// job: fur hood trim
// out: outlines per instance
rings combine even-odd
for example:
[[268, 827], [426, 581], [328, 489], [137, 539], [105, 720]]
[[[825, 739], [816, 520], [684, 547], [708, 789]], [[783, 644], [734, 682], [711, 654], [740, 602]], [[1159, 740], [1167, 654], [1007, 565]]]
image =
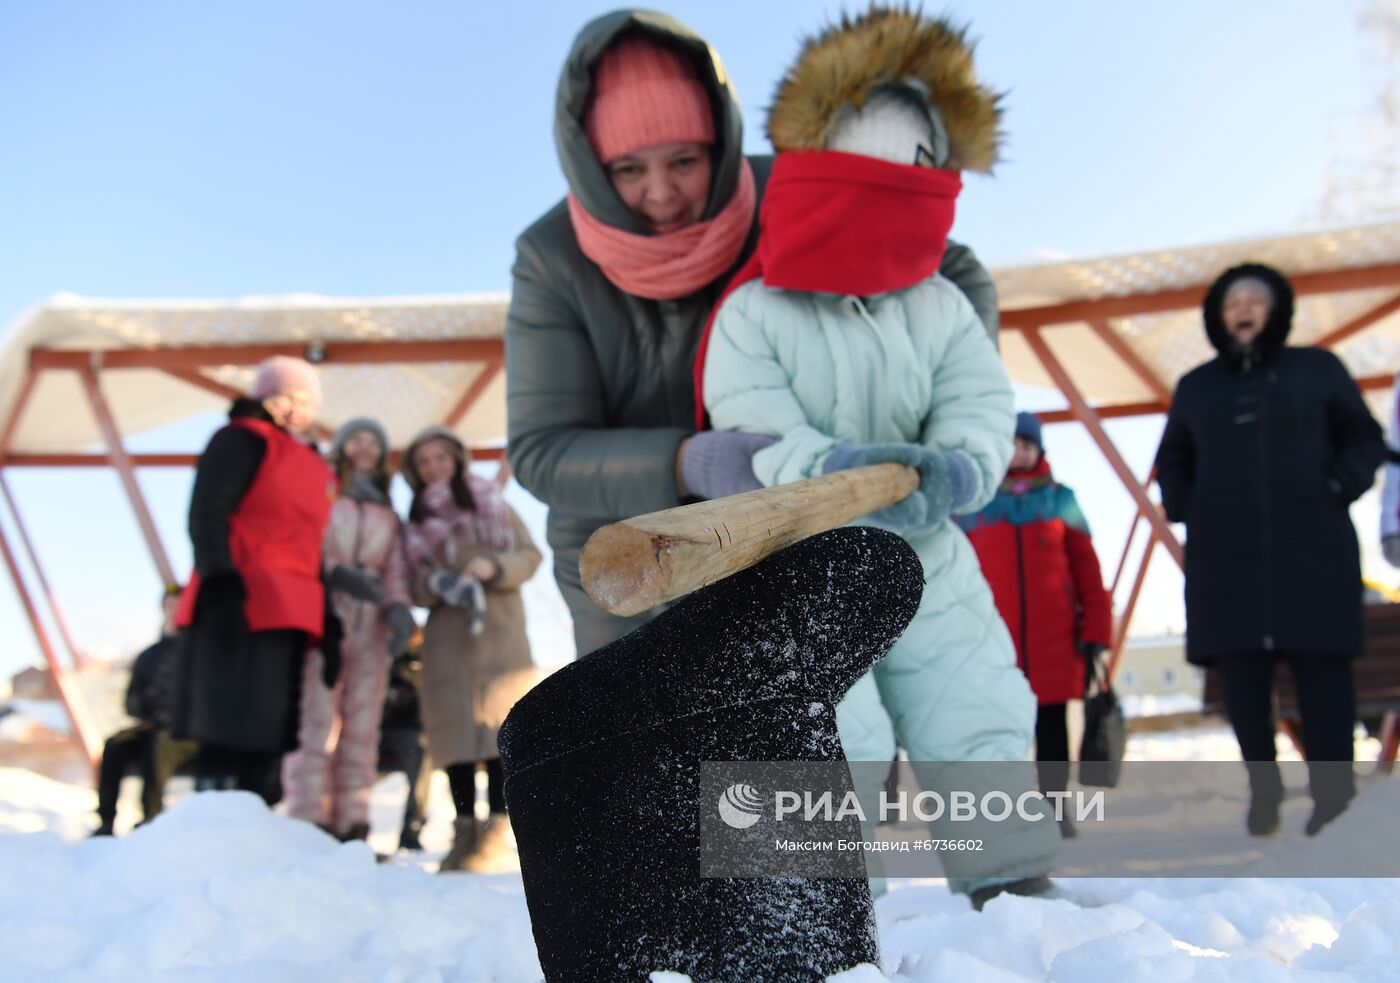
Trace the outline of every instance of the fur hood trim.
[[874, 89], [882, 84], [913, 80], [925, 89], [928, 103], [939, 111], [947, 128], [950, 146], [948, 169], [989, 173], [1000, 156], [1001, 95], [978, 83], [973, 69], [972, 46], [965, 30], [943, 19], [924, 17], [906, 7], [876, 6], [856, 18], [848, 17], [805, 42], [801, 53], [780, 83], [768, 116], [767, 133], [777, 151], [822, 149], [844, 106], [863, 107]]

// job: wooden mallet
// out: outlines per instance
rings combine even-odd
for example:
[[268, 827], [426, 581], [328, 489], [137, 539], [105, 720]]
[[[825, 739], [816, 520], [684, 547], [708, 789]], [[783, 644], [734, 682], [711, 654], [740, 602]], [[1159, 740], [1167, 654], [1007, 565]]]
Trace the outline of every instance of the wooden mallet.
[[837, 527], [900, 501], [919, 487], [919, 472], [902, 464], [880, 464], [839, 471], [824, 476], [656, 512], [600, 527], [588, 540], [579, 559], [583, 587], [594, 602], [613, 615], [630, 616], [715, 583], [800, 540]]

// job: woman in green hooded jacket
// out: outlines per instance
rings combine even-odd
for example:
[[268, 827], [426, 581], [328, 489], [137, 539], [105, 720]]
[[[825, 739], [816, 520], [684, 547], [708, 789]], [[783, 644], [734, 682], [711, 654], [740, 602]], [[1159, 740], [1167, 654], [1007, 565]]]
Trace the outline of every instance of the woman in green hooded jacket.
[[[577, 559], [592, 531], [612, 521], [676, 506], [702, 486], [711, 493], [754, 487], [750, 458], [768, 439], [745, 434], [695, 433], [692, 373], [700, 334], [728, 279], [752, 252], [757, 236], [757, 213], [771, 164], [769, 157], [744, 157], [739, 103], [721, 59], [701, 37], [665, 14], [621, 9], [597, 18], [580, 31], [561, 71], [554, 123], [555, 143], [570, 192], [519, 236], [506, 338], [509, 461], [520, 484], [549, 507], [547, 530], [556, 580], [573, 616], [577, 654], [583, 655], [625, 634], [659, 612], [621, 619], [596, 608], [581, 588]], [[997, 301], [989, 276], [967, 248], [951, 243], [940, 268], [969, 298], [994, 336]]]

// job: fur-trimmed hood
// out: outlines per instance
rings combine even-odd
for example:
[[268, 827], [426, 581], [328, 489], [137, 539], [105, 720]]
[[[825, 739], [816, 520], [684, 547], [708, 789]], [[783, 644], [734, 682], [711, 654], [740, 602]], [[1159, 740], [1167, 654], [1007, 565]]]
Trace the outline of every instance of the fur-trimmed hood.
[[1226, 270], [1210, 287], [1203, 302], [1203, 317], [1208, 340], [1224, 359], [1237, 367], [1243, 363], [1245, 353], [1236, 344], [1225, 326], [1223, 318], [1223, 305], [1226, 294], [1233, 283], [1244, 278], [1258, 279], [1269, 285], [1275, 299], [1266, 324], [1251, 346], [1259, 362], [1271, 362], [1284, 347], [1291, 329], [1294, 310], [1294, 295], [1291, 285], [1283, 274], [1269, 266], [1255, 263], [1247, 263]]
[[805, 42], [801, 53], [780, 83], [768, 116], [767, 133], [777, 151], [823, 149], [844, 107], [862, 108], [877, 86], [911, 80], [926, 91], [928, 104], [937, 110], [947, 128], [950, 150], [946, 168], [988, 173], [999, 159], [1001, 139], [1001, 96], [977, 82], [967, 31], [943, 19], [924, 17], [907, 8], [874, 6], [866, 13], [843, 21]]

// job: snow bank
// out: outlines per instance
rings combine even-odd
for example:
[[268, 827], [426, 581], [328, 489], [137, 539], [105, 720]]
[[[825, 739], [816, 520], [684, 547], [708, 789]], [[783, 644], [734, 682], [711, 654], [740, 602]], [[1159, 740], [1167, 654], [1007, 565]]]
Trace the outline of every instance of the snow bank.
[[452, 980], [532, 980], [540, 977], [519, 877], [436, 877], [419, 868], [377, 864], [371, 848], [360, 843], [342, 845], [310, 825], [275, 816], [253, 795], [233, 792], [187, 796], [177, 807], [125, 838], [86, 840], [69, 845], [52, 832], [0, 838], [0, 951], [7, 953], [0, 979], [34, 980], [49, 972], [93, 980], [394, 981], [405, 983], [445, 983]]
[[[274, 815], [257, 798], [241, 793], [187, 795], [153, 823], [119, 839], [82, 840], [93, 805], [92, 792], [14, 769], [0, 769], [0, 833], [0, 879], [0, 981], [139, 980], [157, 983], [355, 981], [379, 983], [456, 983], [540, 979], [519, 875], [431, 875], [432, 855], [379, 865], [365, 844], [339, 844], [313, 827]], [[883, 965], [857, 967], [833, 979], [843, 983], [1064, 980], [1079, 983], [1194, 980], [1321, 981], [1400, 979], [1400, 879], [1062, 879], [1062, 899], [998, 898], [978, 914], [937, 880], [894, 880], [877, 905]], [[1383, 833], [1394, 828], [1397, 782], [1368, 786], [1352, 809], [1321, 835], [1384, 842]], [[376, 810], [377, 842], [384, 843], [397, 816], [386, 794], [383, 811]], [[447, 822], [446, 805], [434, 803], [434, 821]], [[681, 983], [683, 976], [657, 972], [654, 980]], [[1286, 850], [1290, 833], [1274, 842]]]
[[[0, 857], [12, 842], [2, 835], [46, 832], [68, 840], [81, 839], [96, 822], [91, 818], [96, 806], [96, 794], [90, 789], [55, 781], [25, 769], [0, 767]], [[10, 880], [8, 867], [0, 867], [0, 881]], [[0, 922], [4, 917], [4, 911], [0, 908]]]

